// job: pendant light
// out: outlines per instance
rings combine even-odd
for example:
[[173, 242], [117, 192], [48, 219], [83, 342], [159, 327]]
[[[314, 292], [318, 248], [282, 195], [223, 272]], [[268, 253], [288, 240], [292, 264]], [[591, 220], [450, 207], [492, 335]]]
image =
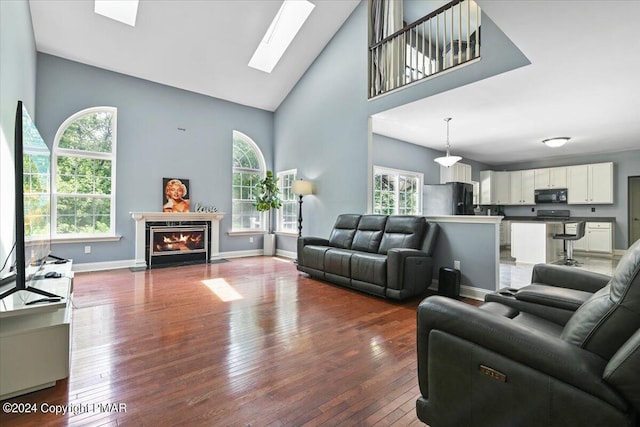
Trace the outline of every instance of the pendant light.
[[446, 156], [434, 159], [434, 161], [445, 167], [449, 167], [462, 159], [462, 157], [458, 156], [451, 156], [450, 153], [449, 129], [449, 123], [453, 118], [445, 118], [444, 120], [447, 124], [446, 152]]

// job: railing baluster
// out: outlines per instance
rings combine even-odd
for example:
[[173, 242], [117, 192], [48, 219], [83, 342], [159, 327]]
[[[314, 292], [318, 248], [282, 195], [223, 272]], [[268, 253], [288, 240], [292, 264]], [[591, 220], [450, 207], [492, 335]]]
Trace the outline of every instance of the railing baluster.
[[467, 50], [466, 48], [467, 54], [467, 61], [472, 58], [471, 57], [471, 0], [466, 0], [467, 6]]
[[458, 31], [458, 63], [459, 65], [462, 61], [462, 3], [458, 4], [458, 18], [459, 22]]
[[453, 5], [450, 10], [451, 12], [450, 39], [449, 38], [450, 48], [450, 62], [449, 67], [453, 67], [455, 65], [454, 62], [454, 54], [455, 50], [454, 39], [454, 10]]

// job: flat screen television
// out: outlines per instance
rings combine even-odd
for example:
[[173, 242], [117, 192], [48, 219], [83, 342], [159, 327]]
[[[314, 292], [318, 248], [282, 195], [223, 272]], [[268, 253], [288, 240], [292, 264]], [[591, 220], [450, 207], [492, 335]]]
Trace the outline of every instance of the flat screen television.
[[50, 253], [51, 239], [51, 153], [40, 134], [22, 101], [18, 101], [15, 122], [15, 228], [16, 232], [15, 249], [15, 275], [16, 282], [14, 287], [0, 294], [0, 299], [21, 290], [32, 292], [50, 297], [58, 296], [34, 287], [33, 282], [41, 278], [41, 272]]

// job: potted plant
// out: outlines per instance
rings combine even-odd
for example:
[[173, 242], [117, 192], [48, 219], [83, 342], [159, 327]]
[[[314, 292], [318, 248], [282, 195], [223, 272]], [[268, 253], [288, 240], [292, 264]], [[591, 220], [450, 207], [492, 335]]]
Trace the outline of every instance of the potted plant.
[[273, 172], [269, 170], [264, 178], [255, 184], [253, 192], [255, 200], [254, 205], [259, 212], [268, 212], [268, 226], [264, 236], [264, 255], [273, 256], [275, 253], [275, 236], [272, 225], [271, 212], [272, 209], [278, 209], [283, 205], [279, 195], [280, 191], [277, 184], [279, 179], [273, 175]]

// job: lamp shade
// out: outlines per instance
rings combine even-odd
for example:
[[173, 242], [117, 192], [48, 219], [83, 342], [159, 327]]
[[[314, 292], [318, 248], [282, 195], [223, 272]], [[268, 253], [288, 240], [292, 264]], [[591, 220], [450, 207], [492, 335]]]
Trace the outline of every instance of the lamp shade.
[[434, 161], [445, 167], [449, 167], [451, 166], [462, 159], [460, 156], [453, 156], [446, 154], [448, 155], [434, 159]]
[[299, 195], [309, 195], [313, 193], [312, 188], [312, 182], [310, 181], [306, 181], [301, 179], [299, 180], [294, 180], [292, 187], [292, 190], [294, 194]]

